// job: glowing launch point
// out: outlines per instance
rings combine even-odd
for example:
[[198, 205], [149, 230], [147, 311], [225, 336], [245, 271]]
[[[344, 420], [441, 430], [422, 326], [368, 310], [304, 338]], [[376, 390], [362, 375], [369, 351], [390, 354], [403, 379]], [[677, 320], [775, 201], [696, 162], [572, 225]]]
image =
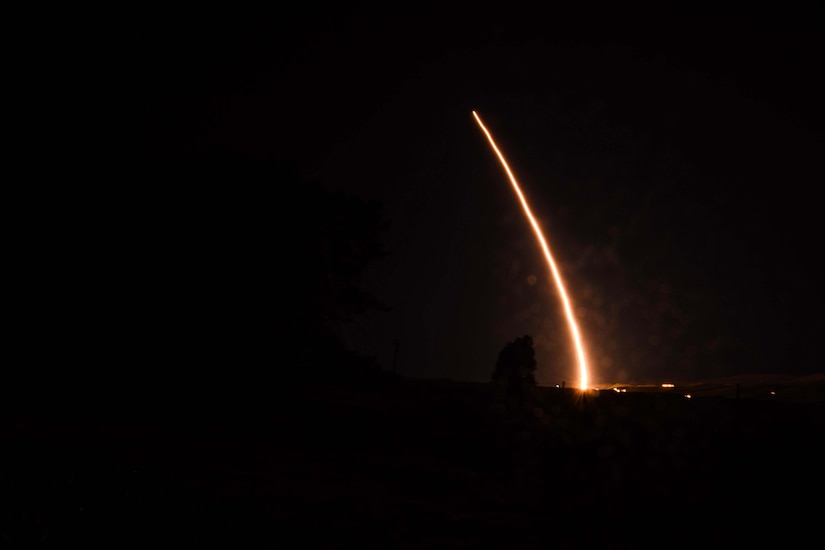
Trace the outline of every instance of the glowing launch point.
[[490, 144], [500, 161], [520, 201], [524, 211], [537, 237], [548, 263], [561, 298], [579, 360], [579, 387], [583, 390], [588, 389], [588, 369], [579, 330], [567, 295], [560, 275], [540, 227], [538, 223], [533, 216], [526, 200], [520, 188], [503, 155], [498, 148], [489, 132], [482, 122], [477, 112], [473, 111], [472, 113], [479, 126], [486, 136]]

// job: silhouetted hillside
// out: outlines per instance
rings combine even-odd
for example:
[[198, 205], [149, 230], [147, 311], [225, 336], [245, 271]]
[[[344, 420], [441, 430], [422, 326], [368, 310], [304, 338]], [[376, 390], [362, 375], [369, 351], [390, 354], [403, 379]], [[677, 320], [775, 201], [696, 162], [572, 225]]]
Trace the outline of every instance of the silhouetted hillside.
[[821, 494], [825, 409], [822, 405], [713, 398], [688, 398], [674, 393], [589, 391], [544, 387], [525, 416], [504, 415], [494, 405], [492, 386], [485, 384], [395, 378], [372, 384], [312, 384], [261, 393], [228, 403], [218, 401], [187, 412], [102, 417], [67, 415], [60, 419], [5, 418], [2, 435], [9, 451], [2, 456], [3, 536], [14, 543], [154, 545], [159, 541], [218, 542], [247, 547], [265, 547], [296, 539], [309, 546], [340, 547], [356, 544], [416, 548], [439, 546], [524, 548], [550, 545], [573, 548], [609, 545], [618, 548], [646, 546], [651, 537], [671, 536], [703, 545], [780, 541], [787, 544], [806, 541], [816, 520], [816, 507], [798, 493]]

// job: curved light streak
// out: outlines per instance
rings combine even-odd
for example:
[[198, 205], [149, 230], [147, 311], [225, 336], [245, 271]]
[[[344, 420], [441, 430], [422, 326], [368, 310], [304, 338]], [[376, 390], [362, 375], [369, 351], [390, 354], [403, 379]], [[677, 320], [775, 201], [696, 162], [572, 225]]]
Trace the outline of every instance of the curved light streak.
[[588, 369], [579, 330], [562, 280], [544, 236], [538, 223], [532, 214], [526, 199], [521, 190], [519, 185], [503, 155], [497, 146], [491, 134], [484, 125], [476, 111], [471, 111], [479, 126], [486, 136], [490, 144], [500, 161], [520, 201], [524, 211], [537, 237], [550, 268], [563, 303], [564, 309], [577, 353], [579, 364], [579, 385], [582, 390], [587, 389], [588, 383]]

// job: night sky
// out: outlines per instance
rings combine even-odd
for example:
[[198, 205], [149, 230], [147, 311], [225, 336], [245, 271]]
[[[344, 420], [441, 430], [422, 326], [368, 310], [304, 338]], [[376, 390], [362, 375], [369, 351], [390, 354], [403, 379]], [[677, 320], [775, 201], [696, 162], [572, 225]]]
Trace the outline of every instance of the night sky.
[[[48, 269], [42, 283], [64, 305], [49, 320], [56, 327], [77, 327], [77, 308], [92, 308], [90, 329], [63, 348], [80, 357], [118, 361], [117, 342], [134, 341], [112, 333], [134, 331], [124, 320], [146, 275], [175, 278], [157, 265], [186, 265], [186, 250], [209, 249], [215, 265], [236, 262], [252, 272], [243, 299], [263, 305], [282, 273], [312, 270], [287, 253], [302, 231], [258, 231], [252, 240], [232, 228], [248, 217], [278, 217], [282, 229], [307, 206], [293, 204], [285, 183], [298, 178], [380, 201], [389, 228], [383, 237], [391, 255], [369, 267], [363, 286], [393, 309], [343, 328], [349, 346], [404, 375], [488, 381], [499, 349], [514, 338], [530, 333], [536, 342], [539, 384], [573, 383], [577, 377], [566, 322], [537, 243], [502, 170], [470, 114], [477, 110], [507, 157], [546, 234], [579, 316], [595, 383], [695, 378], [769, 372], [799, 374], [822, 372], [822, 302], [819, 269], [823, 135], [823, 8], [789, 7], [705, 10], [693, 3], [667, 8], [486, 9], [473, 7], [427, 10], [393, 4], [393, 9], [357, 4], [243, 18], [173, 18], [119, 28], [86, 60], [91, 76], [67, 67], [60, 77], [79, 101], [60, 95], [61, 117], [49, 118], [45, 134], [77, 184], [59, 230], [44, 233]], [[219, 183], [200, 184], [218, 157], [251, 168], [245, 177], [228, 168]], [[247, 341], [264, 342], [272, 324], [220, 321], [244, 329]], [[188, 304], [205, 311], [222, 291], [217, 277]], [[178, 346], [168, 369], [182, 368], [193, 346]], [[176, 314], [157, 298], [153, 315], [163, 323]], [[253, 358], [266, 370], [291, 350], [274, 350], [272, 358]], [[242, 344], [228, 361], [247, 361]], [[154, 248], [158, 238], [179, 247]], [[162, 237], [143, 238], [162, 225]], [[400, 342], [396, 364], [393, 360], [393, 341]], [[278, 318], [277, 308], [257, 318]]]

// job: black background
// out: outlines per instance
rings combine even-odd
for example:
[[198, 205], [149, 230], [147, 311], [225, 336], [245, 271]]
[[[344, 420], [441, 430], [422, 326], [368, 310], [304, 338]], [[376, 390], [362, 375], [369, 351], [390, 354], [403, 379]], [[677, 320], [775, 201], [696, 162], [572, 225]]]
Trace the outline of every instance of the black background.
[[[256, 367], [281, 363], [288, 351], [267, 343], [279, 314], [271, 296], [289, 291], [278, 281], [299, 279], [314, 268], [283, 253], [300, 247], [314, 212], [293, 224], [297, 202], [312, 203], [294, 191], [298, 181], [316, 181], [382, 202], [389, 258], [370, 265], [364, 285], [393, 310], [342, 328], [347, 345], [406, 375], [486, 381], [501, 345], [526, 332], [536, 339], [540, 384], [576, 379], [566, 324], [538, 248], [503, 172], [470, 115], [478, 109], [510, 162], [545, 230], [581, 319], [595, 382], [687, 379], [755, 372], [803, 373], [820, 372], [819, 187], [822, 177], [821, 9], [810, 5], [704, 7], [697, 4], [517, 7], [378, 5], [357, 3], [254, 13], [139, 13], [112, 17], [106, 25], [38, 45], [43, 62], [31, 63], [24, 143], [39, 143], [28, 150], [32, 213], [14, 228], [20, 237], [37, 236], [21, 269], [27, 284], [24, 326], [43, 336], [30, 347], [34, 370], [54, 363], [44, 349], [73, 364], [123, 363], [122, 346], [149, 350], [129, 368], [130, 376], [147, 377], [161, 355], [166, 375], [182, 369], [190, 375], [212, 336], [238, 332], [225, 354], [247, 350]], [[243, 306], [229, 305], [231, 289], [243, 288]]]
[[[809, 500], [822, 494], [822, 302], [818, 268], [822, 134], [822, 8], [805, 5], [595, 4], [434, 8], [398, 3], [284, 6], [243, 13], [239, 10], [42, 12], [27, 21], [13, 21], [12, 68], [24, 69], [8, 84], [11, 139], [5, 259], [8, 322], [0, 406], [4, 451], [0, 457], [0, 534], [10, 543], [155, 546], [158, 539], [258, 547], [297, 540], [308, 546], [636, 547], [643, 541], [690, 540], [739, 546], [745, 541], [807, 541], [818, 524]], [[627, 391], [578, 392], [566, 325], [537, 246], [508, 182], [470, 113], [477, 109], [507, 156], [549, 240], [577, 309], [595, 383], [656, 382]], [[520, 403], [499, 400], [489, 380], [500, 349], [526, 332], [535, 338], [538, 382], [546, 386]], [[366, 265], [360, 288], [393, 308], [356, 322], [334, 324], [339, 343], [321, 321], [371, 304], [352, 284], [378, 237], [390, 255]], [[371, 205], [376, 200], [388, 228], [382, 232]], [[743, 375], [711, 384], [689, 384], [703, 378]], [[395, 377], [369, 369], [369, 357]], [[767, 374], [815, 374], [796, 379]], [[367, 359], [341, 351], [344, 343]]]

